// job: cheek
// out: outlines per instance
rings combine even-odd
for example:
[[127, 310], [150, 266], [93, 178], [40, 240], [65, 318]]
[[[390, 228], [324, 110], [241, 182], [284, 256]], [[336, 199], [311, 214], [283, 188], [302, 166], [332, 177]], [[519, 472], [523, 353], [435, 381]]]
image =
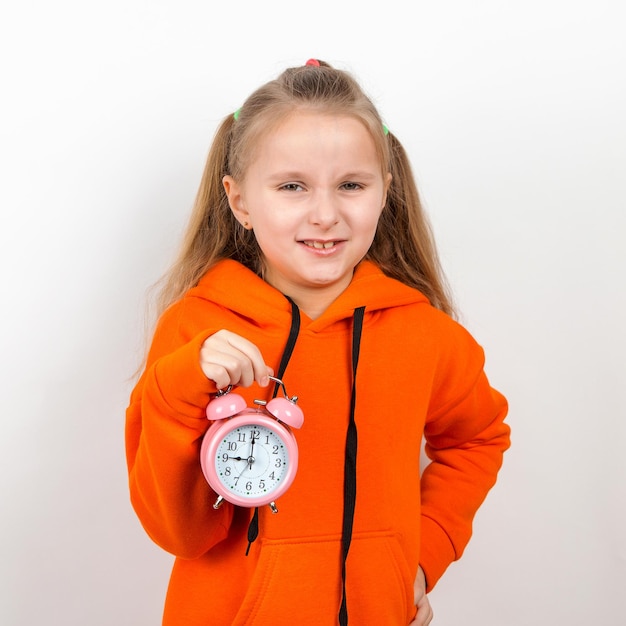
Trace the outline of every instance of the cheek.
[[356, 221], [355, 226], [362, 235], [364, 237], [374, 237], [382, 211], [376, 208], [363, 215]]
[[264, 221], [254, 228], [254, 232], [257, 243], [265, 260], [271, 264], [278, 264], [290, 252], [294, 241], [293, 230], [286, 228], [284, 224], [280, 224], [272, 222]]
[[292, 232], [286, 220], [274, 219], [266, 217], [254, 221], [254, 231], [260, 245], [265, 244], [263, 243], [277, 244], [284, 239], [286, 235]]

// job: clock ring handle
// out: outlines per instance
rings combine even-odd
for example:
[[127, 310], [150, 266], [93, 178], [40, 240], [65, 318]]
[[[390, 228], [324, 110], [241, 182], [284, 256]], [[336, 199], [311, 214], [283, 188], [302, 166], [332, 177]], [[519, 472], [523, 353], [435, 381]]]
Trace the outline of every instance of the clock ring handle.
[[216, 398], [227, 394], [231, 392], [233, 388], [233, 384], [229, 384], [226, 388], [222, 389], [218, 389], [216, 394]]
[[274, 376], [269, 376], [269, 379], [273, 381], [281, 387], [285, 398], [290, 401], [294, 403], [298, 400], [297, 396], [290, 397], [287, 393], [286, 388], [283, 381], [280, 379]]

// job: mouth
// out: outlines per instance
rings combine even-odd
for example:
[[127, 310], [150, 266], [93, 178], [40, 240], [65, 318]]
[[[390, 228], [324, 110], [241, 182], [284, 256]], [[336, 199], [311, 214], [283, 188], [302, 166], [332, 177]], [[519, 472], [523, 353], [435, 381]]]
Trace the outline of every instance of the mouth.
[[309, 240], [305, 240], [301, 242], [308, 247], [318, 249], [329, 249], [334, 247], [339, 241], [327, 241]]

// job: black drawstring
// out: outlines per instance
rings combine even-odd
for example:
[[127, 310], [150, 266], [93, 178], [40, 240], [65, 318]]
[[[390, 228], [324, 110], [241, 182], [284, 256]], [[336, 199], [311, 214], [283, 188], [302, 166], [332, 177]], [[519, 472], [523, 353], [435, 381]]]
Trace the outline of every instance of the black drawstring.
[[[292, 312], [292, 320], [289, 335], [281, 359], [276, 377], [281, 381], [293, 351], [299, 334], [300, 326], [300, 312], [295, 302], [287, 296], [285, 296], [291, 304]], [[277, 382], [275, 386], [272, 397], [276, 397], [280, 386]]]
[[[298, 336], [300, 327], [300, 312], [295, 302], [287, 296], [285, 296], [291, 304], [292, 312], [292, 317], [289, 335], [281, 359], [276, 377], [280, 380], [282, 380], [283, 375], [294, 349]], [[256, 506], [248, 528], [248, 545], [245, 553], [247, 557], [252, 543], [257, 539], [259, 531], [259, 510]], [[276, 382], [272, 397], [275, 398], [280, 387]]]
[[258, 513], [259, 509], [256, 506], [248, 528], [248, 545], [244, 556], [248, 556], [252, 543], [257, 539], [259, 530], [258, 517], [259, 517]]
[[[365, 307], [360, 307], [354, 310], [352, 345], [352, 372], [353, 376], [349, 420], [346, 437], [344, 476], [344, 506], [342, 530], [342, 549], [341, 564], [342, 586], [342, 599], [339, 614], [339, 620], [340, 626], [347, 626], [348, 620], [346, 590], [346, 563], [351, 543], [355, 510], [357, 486], [356, 467], [358, 438], [355, 418], [356, 402], [356, 376], [360, 350], [360, 345]], [[300, 327], [300, 315], [298, 307], [291, 299], [287, 298], [292, 306], [292, 321], [290, 331], [282, 357], [277, 376], [281, 380], [295, 346]], [[248, 527], [248, 547], [246, 551], [247, 556], [252, 543], [258, 538], [258, 506], [254, 512]], [[279, 388], [277, 383], [272, 396], [277, 395]]]
[[353, 375], [349, 422], [347, 431], [346, 440], [344, 475], [344, 504], [342, 538], [342, 560], [341, 564], [342, 582], [342, 600], [339, 615], [339, 622], [341, 626], [347, 626], [348, 622], [346, 591], [346, 562], [351, 542], [356, 500], [357, 481], [356, 470], [357, 448], [357, 428], [355, 419], [356, 397], [356, 375], [360, 349], [360, 344], [365, 307], [361, 307], [354, 310], [352, 349], [352, 365]]

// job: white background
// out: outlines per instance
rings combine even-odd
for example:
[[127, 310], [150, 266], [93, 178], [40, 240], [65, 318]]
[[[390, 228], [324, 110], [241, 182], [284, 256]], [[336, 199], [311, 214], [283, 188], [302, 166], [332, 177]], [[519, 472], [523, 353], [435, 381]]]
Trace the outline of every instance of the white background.
[[220, 118], [237, 108], [249, 92], [287, 67], [317, 56], [356, 74], [409, 152], [465, 324], [486, 349], [491, 381], [509, 397], [513, 442], [498, 483], [477, 516], [474, 537], [463, 559], [451, 567], [431, 596], [437, 626], [618, 626], [624, 624], [623, 598], [626, 579], [625, 423], [626, 163], [625, 10], [621, 1], [388, 0], [380, 4], [357, 2], [112, 0], [105, 2], [24, 0], [3, 3], [0, 12], [0, 263], [2, 299], [0, 338], [0, 506], [0, 623], [9, 626], [151, 626], [159, 623], [171, 559], [148, 540], [128, 504], [123, 438], [124, 415], [133, 371], [141, 357], [145, 293], [171, 260], [190, 209], [211, 138]]

